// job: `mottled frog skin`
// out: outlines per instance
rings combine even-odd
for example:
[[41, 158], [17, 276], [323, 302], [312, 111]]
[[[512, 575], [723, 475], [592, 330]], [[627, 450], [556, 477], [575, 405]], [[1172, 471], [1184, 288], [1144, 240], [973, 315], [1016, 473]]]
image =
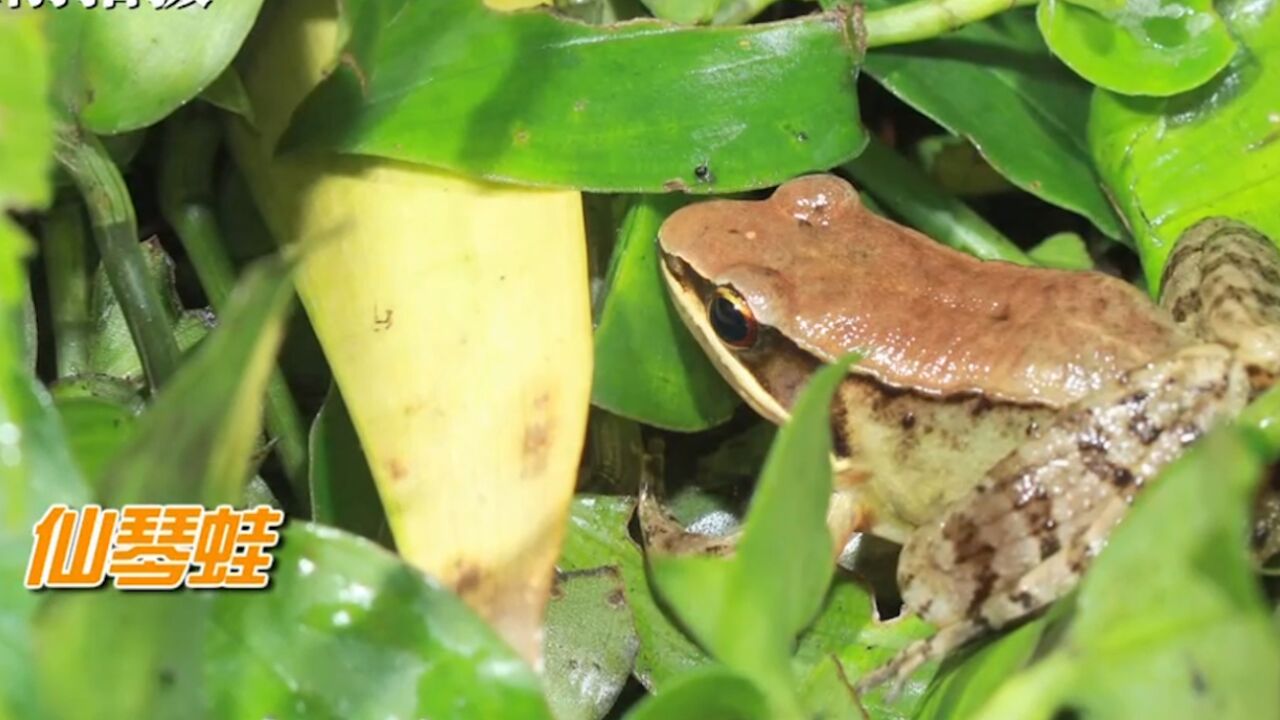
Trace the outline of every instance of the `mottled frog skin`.
[[667, 220], [659, 236], [668, 287], [683, 318], [728, 381], [764, 416], [781, 423], [795, 395], [817, 365], [857, 350], [866, 355], [839, 390], [831, 411], [838, 473], [829, 521], [838, 544], [855, 531], [868, 531], [904, 542], [898, 578], [906, 606], [941, 629], [936, 636], [911, 647], [866, 683], [904, 677], [922, 662], [1038, 610], [1072, 588], [1138, 491], [1171, 459], [1219, 420], [1234, 415], [1280, 371], [1280, 255], [1267, 239], [1243, 225], [1220, 219], [1205, 220], [1182, 235], [1167, 264], [1159, 307], [1130, 285], [1100, 273], [1047, 270], [976, 260], [865, 210], [851, 185], [833, 176], [809, 176], [786, 183], [767, 201], [713, 201], [686, 207]]

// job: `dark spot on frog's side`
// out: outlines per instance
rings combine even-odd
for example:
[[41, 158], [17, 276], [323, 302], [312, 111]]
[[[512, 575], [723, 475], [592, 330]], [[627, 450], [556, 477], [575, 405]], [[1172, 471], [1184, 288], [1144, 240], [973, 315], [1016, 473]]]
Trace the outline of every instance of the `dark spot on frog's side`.
[[983, 562], [975, 581], [975, 589], [966, 613], [970, 617], [979, 616], [979, 611], [991, 594], [998, 576], [990, 564]]
[[916, 419], [914, 413], [908, 412], [902, 416], [900, 423], [903, 430], [908, 431], [912, 430], [916, 425]]
[[1151, 421], [1145, 413], [1139, 413], [1130, 420], [1128, 427], [1133, 436], [1137, 438], [1145, 445], [1150, 445], [1158, 439], [1162, 433], [1162, 428]]
[[1202, 303], [1200, 295], [1196, 291], [1182, 296], [1175, 302], [1172, 311], [1172, 316], [1176, 322], [1183, 322], [1190, 316], [1200, 311]]
[[970, 412], [971, 416], [975, 418], [981, 417], [991, 411], [995, 406], [991, 400], [984, 396], [978, 396], [971, 407]]
[[1042, 560], [1052, 556], [1058, 552], [1061, 548], [1061, 544], [1057, 537], [1053, 532], [1046, 530], [1040, 537], [1040, 555]]

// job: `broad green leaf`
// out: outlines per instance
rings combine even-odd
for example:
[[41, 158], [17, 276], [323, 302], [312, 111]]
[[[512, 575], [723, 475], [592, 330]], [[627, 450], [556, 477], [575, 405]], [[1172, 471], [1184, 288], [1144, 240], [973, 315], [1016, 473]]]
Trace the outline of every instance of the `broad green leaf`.
[[1090, 142], [1095, 160], [1136, 240], [1150, 289], [1155, 293], [1169, 251], [1181, 232], [1207, 216], [1224, 215], [1243, 221], [1275, 239], [1280, 239], [1280, 171], [1280, 33], [1280, 11], [1275, 0], [1232, 0], [1219, 8], [1238, 41], [1245, 47], [1228, 68], [1203, 88], [1167, 99], [1129, 98], [1098, 90], [1090, 116]]
[[140, 418], [133, 441], [105, 470], [101, 483], [104, 503], [113, 505], [131, 502], [198, 502], [209, 505], [235, 501], [248, 477], [249, 460], [260, 429], [263, 392], [281, 339], [292, 287], [288, 280], [290, 265], [279, 258], [270, 258], [248, 272], [231, 298], [220, 322], [162, 391], [150, 409]]
[[631, 540], [628, 528], [635, 506], [634, 497], [580, 496], [573, 498], [569, 525], [558, 566], [561, 571], [583, 571], [603, 567], [617, 567], [623, 578], [627, 601], [640, 645], [635, 664], [636, 675], [647, 687], [661, 691], [680, 677], [709, 662], [704, 653], [677, 628], [658, 605], [652, 594], [640, 550]]
[[831, 167], [854, 156], [865, 142], [854, 87], [857, 53], [847, 13], [812, 15], [788, 21], [734, 28], [685, 28], [655, 21], [639, 21], [601, 28], [565, 20], [544, 12], [498, 13], [473, 0], [352, 0], [344, 4], [350, 12], [350, 43], [333, 75], [304, 101], [281, 143], [282, 149], [312, 148], [379, 156], [451, 169], [472, 176], [534, 184], [610, 191], [661, 192], [676, 189], [710, 193], [771, 186], [800, 173]]
[[711, 718], [718, 720], [763, 720], [776, 717], [768, 709], [765, 697], [749, 679], [720, 666], [709, 666], [681, 675], [659, 693], [646, 699], [633, 708], [626, 716], [626, 720], [704, 720]]
[[1097, 86], [1126, 95], [1166, 96], [1190, 90], [1204, 84], [1227, 65], [1237, 49], [1230, 32], [1216, 12], [1212, 0], [1120, 0], [1116, 2], [1072, 2], [1068, 0], [1041, 0], [1037, 12], [1037, 21], [1046, 41], [1055, 54], [1080, 75]]
[[346, 718], [548, 718], [536, 676], [498, 637], [453, 594], [371, 542], [325, 526], [293, 523], [285, 530], [281, 545], [276, 549], [271, 590], [257, 593], [224, 592], [217, 595], [211, 619], [212, 633], [207, 640], [210, 716], [230, 718], [308, 718], [340, 720]]
[[1160, 475], [1158, 481], [1138, 498], [1127, 518], [1115, 531], [1079, 588], [1075, 611], [1057, 650], [1008, 683], [985, 708], [981, 718], [1049, 718], [1065, 710], [1092, 718], [1256, 718], [1280, 716], [1280, 640], [1253, 572], [1247, 546], [1253, 495], [1268, 456], [1260, 437], [1242, 427], [1224, 427], [1210, 434]]
[[545, 684], [548, 702], [557, 720], [594, 720], [606, 716], [630, 675], [639, 645], [628, 606], [623, 577], [615, 566], [606, 566], [589, 570], [558, 574], [544, 625]]
[[90, 9], [75, 1], [45, 18], [53, 28], [58, 94], [65, 111], [78, 118], [83, 126], [96, 133], [110, 135], [153, 125], [209, 87], [226, 69], [255, 21], [263, 0], [217, 0], [202, 8], [197, 2], [181, 8], [158, 9], [149, 1], [127, 10]]
[[1049, 236], [1028, 251], [1028, 255], [1039, 265], [1045, 267], [1070, 270], [1092, 270], [1095, 264], [1083, 240], [1077, 233], [1063, 232]]
[[[951, 132], [972, 142], [996, 170], [1021, 188], [1053, 204], [1081, 214], [1111, 238], [1119, 236], [1121, 228], [1090, 161], [1085, 128], [1089, 110], [1089, 86], [1050, 56], [1029, 9], [1016, 9], [933, 40], [874, 49], [866, 56], [865, 69], [877, 82]], [[891, 0], [869, 0], [868, 10], [882, 9], [897, 4]]]
[[737, 395], [726, 385], [681, 320], [665, 288], [656, 239], [658, 228], [669, 214], [686, 202], [677, 196], [649, 196], [637, 198], [624, 219], [607, 278], [604, 300], [595, 334], [595, 366], [592, 393], [592, 403], [613, 413], [655, 426], [684, 431], [697, 431], [727, 421], [739, 403]]
[[[112, 288], [104, 268], [100, 264], [93, 274], [90, 292], [90, 313], [93, 323], [87, 342], [87, 372], [95, 374], [106, 375], [130, 382], [141, 388], [145, 381], [142, 364], [128, 327], [123, 310]], [[159, 289], [179, 347], [185, 353], [202, 340], [214, 324], [214, 317], [208, 310], [184, 310], [177, 293], [173, 262], [157, 240], [153, 239], [142, 243], [143, 256], [152, 281]]]
[[390, 531], [385, 512], [365, 456], [338, 388], [333, 385], [311, 427], [308, 466], [313, 520], [345, 530], [384, 544], [391, 544]]
[[787, 425], [779, 433], [760, 476], [735, 554], [729, 558], [690, 555], [678, 556], [649, 555], [654, 583], [692, 634], [722, 663], [752, 680], [766, 695], [775, 714], [794, 715], [800, 711], [790, 666], [792, 645], [797, 634], [812, 621], [820, 609], [835, 565], [825, 515], [831, 488], [829, 409], [831, 397], [854, 358], [849, 358], [818, 371], [802, 391]]

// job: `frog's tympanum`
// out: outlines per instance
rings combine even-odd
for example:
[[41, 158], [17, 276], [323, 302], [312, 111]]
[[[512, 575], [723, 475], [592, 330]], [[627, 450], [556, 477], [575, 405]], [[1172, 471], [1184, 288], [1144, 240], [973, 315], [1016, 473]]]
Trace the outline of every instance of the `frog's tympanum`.
[[1235, 414], [1280, 371], [1280, 256], [1268, 240], [1238, 223], [1206, 219], [1182, 236], [1166, 266], [1160, 307], [1127, 283], [1100, 273], [1038, 269], [972, 258], [866, 210], [851, 185], [833, 176], [809, 176], [790, 181], [766, 201], [710, 201], [686, 207], [669, 217], [659, 233], [665, 274], [677, 309], [724, 376], [759, 413], [779, 423], [815, 367], [855, 351], [864, 355], [838, 391], [831, 410], [837, 474], [829, 521], [838, 543], [864, 530], [903, 542], [898, 579], [906, 606], [941, 629], [937, 635], [908, 649], [873, 680], [904, 676], [922, 662], [1042, 608], [1072, 587], [1144, 483], [1217, 420]]

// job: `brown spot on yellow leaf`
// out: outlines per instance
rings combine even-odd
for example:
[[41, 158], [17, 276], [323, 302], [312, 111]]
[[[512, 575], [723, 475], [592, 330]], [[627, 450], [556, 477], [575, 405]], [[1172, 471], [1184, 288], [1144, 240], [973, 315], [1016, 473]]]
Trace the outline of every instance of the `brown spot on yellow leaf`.
[[542, 393], [534, 400], [526, 419], [522, 444], [522, 474], [526, 479], [541, 476], [545, 471], [547, 463], [547, 456], [550, 448], [554, 423], [550, 413], [550, 396], [546, 393]]

